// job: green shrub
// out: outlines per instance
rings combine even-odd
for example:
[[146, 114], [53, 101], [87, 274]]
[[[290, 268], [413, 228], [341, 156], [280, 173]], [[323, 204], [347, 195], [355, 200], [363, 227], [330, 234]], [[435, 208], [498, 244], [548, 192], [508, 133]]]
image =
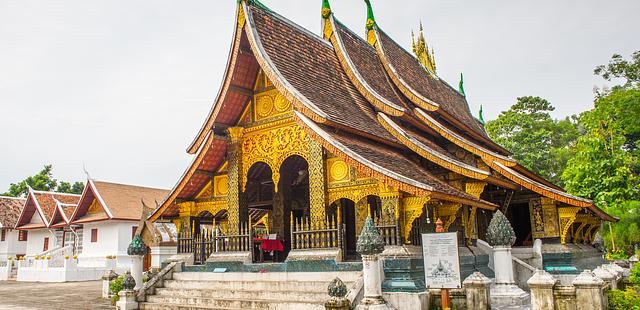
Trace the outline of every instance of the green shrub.
[[124, 275], [119, 276], [110, 282], [109, 287], [111, 294], [113, 294], [112, 301], [114, 303], [118, 301], [119, 299], [118, 293], [122, 290], [122, 283], [124, 279]]
[[640, 263], [636, 263], [634, 267], [630, 270], [629, 281], [635, 285], [640, 286]]
[[608, 292], [608, 298], [609, 308], [612, 310], [640, 310], [640, 291], [638, 291], [638, 286], [628, 287], [625, 291], [617, 290], [612, 290]]

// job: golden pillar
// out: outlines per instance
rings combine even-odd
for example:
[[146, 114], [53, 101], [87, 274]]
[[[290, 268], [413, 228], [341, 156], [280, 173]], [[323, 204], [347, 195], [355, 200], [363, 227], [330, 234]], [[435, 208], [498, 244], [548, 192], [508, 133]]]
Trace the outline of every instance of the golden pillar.
[[[468, 215], [464, 224], [465, 228], [465, 236], [467, 239], [467, 243], [471, 244], [472, 240], [478, 238], [476, 215], [477, 207], [470, 207]], [[480, 198], [483, 191], [487, 184], [486, 182], [467, 182], [465, 185], [465, 192], [476, 198]]]
[[326, 227], [325, 195], [324, 151], [321, 145], [314, 140], [310, 140], [308, 150], [309, 155], [308, 158], [309, 186], [310, 212], [312, 220], [319, 225], [317, 227], [322, 228]]
[[232, 127], [227, 129], [229, 134], [230, 139], [228, 149], [228, 221], [228, 234], [233, 235], [238, 234], [239, 230], [239, 215], [241, 196], [241, 181], [240, 174], [242, 170], [242, 140], [244, 128], [240, 127]]

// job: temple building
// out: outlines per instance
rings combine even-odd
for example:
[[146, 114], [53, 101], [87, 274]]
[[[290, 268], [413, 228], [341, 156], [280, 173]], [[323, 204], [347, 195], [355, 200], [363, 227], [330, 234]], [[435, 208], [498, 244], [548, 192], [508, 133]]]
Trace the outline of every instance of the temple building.
[[10, 258], [16, 258], [22, 256], [26, 253], [26, 241], [23, 234], [22, 234], [17, 230], [15, 230], [15, 226], [24, 206], [25, 199], [23, 198], [0, 196], [0, 262], [5, 262]]
[[[370, 4], [364, 33], [356, 34], [336, 18], [325, 0], [322, 9], [322, 30], [320, 34], [313, 33], [255, 1], [239, 1], [232, 44], [224, 78], [217, 97], [199, 132], [187, 149], [193, 160], [168, 196], [149, 217], [150, 222], [175, 224], [179, 231], [178, 252], [194, 253], [196, 264], [208, 261], [241, 261], [247, 263], [269, 260], [280, 262], [321, 258], [338, 262], [357, 260], [356, 240], [366, 218], [371, 216], [384, 238], [390, 253], [419, 256], [420, 234], [434, 231], [434, 223], [441, 218], [447, 231], [458, 231], [460, 245], [472, 246], [482, 239], [494, 211], [499, 210], [506, 214], [516, 232], [516, 245], [530, 246], [535, 238], [546, 243], [589, 243], [603, 221], [616, 221], [587, 199], [572, 195], [517, 163], [508, 151], [490, 139], [482, 123], [472, 115], [462, 87], [454, 89], [437, 75], [434, 51], [428, 47], [421, 26], [417, 42], [413, 40], [412, 54], [390, 37], [376, 21]], [[256, 250], [255, 243], [276, 239], [283, 249], [266, 253]]]

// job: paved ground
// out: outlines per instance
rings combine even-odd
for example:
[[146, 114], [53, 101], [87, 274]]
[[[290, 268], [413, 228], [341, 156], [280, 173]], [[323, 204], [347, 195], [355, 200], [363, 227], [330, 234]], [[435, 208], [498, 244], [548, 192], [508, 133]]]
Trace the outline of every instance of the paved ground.
[[7, 281], [0, 281], [0, 310], [6, 310], [11, 309], [15, 310], [38, 309], [46, 310], [53, 309], [114, 309], [110, 305], [110, 301], [101, 298], [102, 281], [80, 282], [56, 283], [38, 283]]

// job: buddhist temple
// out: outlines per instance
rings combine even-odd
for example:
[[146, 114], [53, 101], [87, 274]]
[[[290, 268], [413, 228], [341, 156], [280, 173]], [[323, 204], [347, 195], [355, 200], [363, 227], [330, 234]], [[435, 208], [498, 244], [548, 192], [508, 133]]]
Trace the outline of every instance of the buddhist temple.
[[[208, 261], [277, 262], [322, 258], [343, 262], [357, 260], [356, 239], [367, 217], [371, 217], [384, 239], [389, 252], [420, 256], [421, 234], [434, 231], [434, 223], [440, 218], [446, 231], [458, 231], [460, 246], [474, 246], [479, 239], [483, 240], [493, 212], [501, 209], [515, 228], [517, 246], [530, 246], [535, 238], [558, 244], [590, 242], [603, 221], [616, 221], [587, 199], [574, 196], [519, 164], [508, 151], [490, 139], [480, 121], [472, 115], [462, 87], [455, 89], [437, 75], [435, 53], [426, 43], [422, 27], [412, 47], [403, 47], [384, 31], [384, 25], [377, 23], [371, 5], [367, 2], [368, 18], [363, 23], [363, 32], [355, 32], [341, 23], [325, 0], [321, 12], [322, 32], [316, 34], [296, 24], [255, 0], [238, 1], [233, 38], [223, 82], [210, 112], [187, 150], [194, 158], [168, 196], [148, 218], [151, 222], [175, 224], [179, 231], [178, 253], [195, 252], [195, 264]], [[275, 239], [283, 248], [259, 253], [254, 244]]]

